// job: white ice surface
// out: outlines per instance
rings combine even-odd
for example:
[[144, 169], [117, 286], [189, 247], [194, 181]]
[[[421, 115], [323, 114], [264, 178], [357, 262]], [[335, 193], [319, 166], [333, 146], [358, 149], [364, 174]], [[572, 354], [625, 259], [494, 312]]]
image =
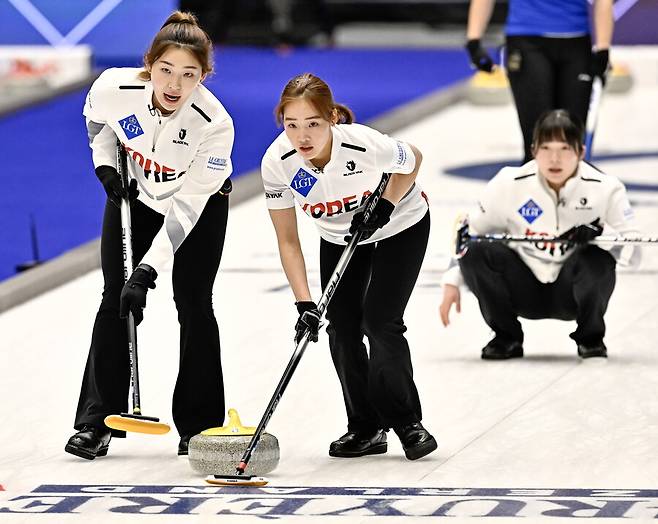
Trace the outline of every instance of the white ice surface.
[[[471, 294], [464, 294], [463, 309], [447, 330], [440, 325], [437, 309], [441, 299], [440, 276], [447, 264], [453, 217], [473, 204], [484, 183], [445, 176], [444, 167], [518, 157], [521, 137], [512, 105], [480, 109], [461, 103], [395, 134], [421, 148], [425, 158], [419, 181], [430, 197], [432, 217], [431, 240], [423, 269], [405, 315], [416, 380], [424, 410], [424, 423], [438, 439], [440, 449], [420, 461], [407, 462], [395, 434], [389, 433], [389, 451], [385, 455], [355, 459], [333, 459], [327, 456], [328, 443], [345, 432], [346, 421], [340, 388], [329, 355], [326, 335], [308, 348], [268, 428], [281, 444], [281, 464], [269, 477], [269, 490], [242, 492], [210, 488], [208, 500], [177, 515], [163, 514], [175, 495], [152, 495], [167, 503], [133, 514], [109, 509], [133, 504], [125, 499], [105, 495], [56, 513], [35, 514], [70, 499], [53, 495], [40, 499], [31, 491], [41, 485], [60, 485], [63, 492], [81, 494], [78, 485], [124, 486], [203, 486], [203, 479], [175, 454], [178, 437], [174, 431], [164, 436], [133, 435], [112, 441], [109, 455], [89, 463], [62, 451], [70, 434], [102, 280], [99, 270], [0, 315], [0, 406], [0, 485], [0, 522], [235, 522], [259, 522], [281, 501], [275, 487], [334, 487], [334, 494], [319, 495], [280, 522], [428, 522], [427, 516], [449, 501], [465, 499], [450, 512], [451, 522], [477, 522], [496, 505], [476, 497], [401, 495], [395, 503], [362, 507], [368, 495], [346, 497], [345, 487], [441, 488], [572, 488], [649, 489], [658, 487], [658, 319], [658, 247], [646, 248], [643, 266], [636, 273], [621, 269], [607, 315], [609, 359], [604, 362], [580, 361], [569, 335], [574, 323], [554, 321], [524, 321], [526, 358], [510, 362], [483, 362], [478, 353], [490, 336]], [[231, 210], [226, 246], [215, 290], [215, 306], [220, 327], [227, 406], [237, 408], [245, 425], [256, 425], [292, 352], [293, 300], [280, 267], [274, 235], [262, 198], [255, 198]], [[166, 272], [149, 294], [145, 320], [139, 331], [143, 413], [171, 422], [170, 405], [178, 358], [178, 329], [169, 276]], [[655, 115], [655, 88], [637, 86], [629, 93], [604, 99], [595, 146], [599, 152], [658, 151], [658, 120]], [[558, 507], [543, 493], [518, 494], [504, 499], [525, 502], [524, 508], [494, 522], [559, 522], [568, 519], [544, 512]], [[658, 156], [646, 159], [602, 163], [600, 167], [628, 182], [658, 183]], [[633, 192], [639, 223], [647, 234], [657, 234], [658, 192]], [[308, 221], [301, 222], [301, 231], [312, 287], [319, 298], [317, 235]], [[651, 497], [629, 498], [628, 508], [607, 523], [658, 516], [658, 492]], [[600, 508], [615, 497], [571, 497]], [[604, 514], [586, 508], [576, 515], [599, 517]]]

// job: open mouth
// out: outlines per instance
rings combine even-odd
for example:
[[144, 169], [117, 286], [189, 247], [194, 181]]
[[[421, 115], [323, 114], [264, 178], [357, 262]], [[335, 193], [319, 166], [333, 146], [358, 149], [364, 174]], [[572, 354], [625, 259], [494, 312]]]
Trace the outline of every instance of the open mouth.
[[309, 153], [313, 148], [313, 146], [300, 146], [299, 149], [302, 153]]
[[166, 93], [163, 93], [163, 96], [166, 101], [173, 104], [173, 103], [177, 103], [180, 99], [181, 98], [180, 96], [170, 95]]

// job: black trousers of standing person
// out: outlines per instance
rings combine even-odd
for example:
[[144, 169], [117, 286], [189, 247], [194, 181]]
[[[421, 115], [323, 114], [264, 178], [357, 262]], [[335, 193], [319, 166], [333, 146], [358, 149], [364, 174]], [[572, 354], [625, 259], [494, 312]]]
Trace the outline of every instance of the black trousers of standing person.
[[524, 141], [524, 163], [532, 159], [532, 135], [535, 124], [543, 112], [555, 109], [565, 109], [585, 123], [586, 121], [592, 84], [589, 70], [592, 56], [590, 36], [570, 38], [553, 38], [537, 36], [507, 36], [506, 41], [506, 69], [516, 107]]
[[[406, 329], [403, 319], [405, 309], [417, 279], [427, 246], [430, 226], [429, 211], [421, 221], [396, 235], [376, 243], [358, 246], [327, 308], [328, 331], [331, 354], [342, 388], [348, 419], [348, 431], [366, 432], [402, 425], [422, 419], [421, 405], [414, 381], [409, 347], [404, 335]], [[320, 256], [322, 288], [325, 288], [345, 247], [321, 239]], [[369, 339], [369, 355], [363, 341], [364, 335]]]
[[[180, 436], [195, 434], [202, 430], [223, 424], [225, 410], [219, 334], [212, 304], [212, 290], [222, 253], [228, 216], [228, 197], [215, 194], [208, 201], [197, 223], [174, 255], [172, 279], [174, 299], [180, 325], [180, 351], [179, 370], [173, 396], [173, 419]], [[104, 428], [104, 419], [107, 415], [127, 412], [130, 381], [130, 367], [126, 320], [119, 317], [120, 293], [124, 283], [120, 210], [108, 201], [105, 208], [101, 241], [101, 261], [104, 280], [102, 299], [95, 321], [89, 354], [84, 374], [74, 427], [79, 431], [85, 423]], [[131, 206], [133, 256], [135, 263], [139, 262], [149, 248], [153, 239], [162, 226], [164, 217], [136, 200]], [[111, 430], [114, 436], [123, 437], [126, 432]], [[148, 351], [160, 351], [157, 346]]]
[[502, 343], [523, 342], [523, 333], [518, 317], [533, 319], [550, 318], [564, 320], [576, 320], [578, 329], [569, 336], [577, 343], [591, 346], [601, 342], [605, 334], [604, 314], [616, 283], [615, 260], [607, 251], [592, 245], [580, 247], [566, 260], [556, 280], [551, 283], [541, 283], [515, 251], [500, 243], [480, 243], [471, 245], [459, 263], [465, 281], [478, 300], [483, 318]]

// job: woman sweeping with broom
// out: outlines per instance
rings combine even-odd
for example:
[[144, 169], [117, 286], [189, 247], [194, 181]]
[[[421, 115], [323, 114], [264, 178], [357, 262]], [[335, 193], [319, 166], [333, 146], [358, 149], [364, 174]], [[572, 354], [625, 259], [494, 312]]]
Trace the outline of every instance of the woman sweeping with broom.
[[[221, 258], [227, 222], [231, 167], [230, 157], [234, 136], [232, 120], [222, 105], [201, 83], [212, 70], [212, 43], [191, 14], [176, 11], [167, 19], [145, 55], [144, 68], [107, 69], [92, 86], [84, 108], [96, 174], [107, 193], [101, 240], [101, 257], [104, 282], [102, 301], [96, 317], [74, 425], [78, 432], [69, 439], [65, 451], [89, 460], [106, 455], [111, 437], [125, 437], [125, 431], [109, 428], [103, 423], [106, 416], [127, 411], [130, 371], [126, 318], [131, 311], [136, 325], [142, 320], [148, 289], [152, 289], [164, 265], [173, 258], [172, 286], [180, 324], [180, 366], [173, 397], [173, 419], [181, 437], [177, 453], [186, 455], [190, 436], [223, 422], [225, 409], [218, 329], [212, 306], [212, 289]], [[120, 201], [127, 196], [130, 200], [133, 259], [138, 265], [124, 285], [122, 253]], [[117, 138], [127, 153], [128, 189], [123, 186], [117, 172]]]
[[[299, 316], [296, 326], [296, 342], [310, 329], [312, 340], [317, 341], [320, 314], [316, 303], [312, 301], [297, 229], [295, 201], [316, 225], [320, 234], [320, 265], [322, 287], [326, 288], [350, 235], [360, 230], [361, 240], [327, 308], [329, 342], [332, 358], [341, 383], [347, 414], [347, 432], [329, 445], [329, 456], [350, 458], [387, 452], [387, 430], [393, 427], [409, 460], [421, 458], [437, 448], [436, 440], [423, 426], [420, 399], [414, 382], [409, 345], [405, 337], [404, 312], [419, 273], [427, 245], [430, 226], [428, 204], [415, 180], [423, 157], [415, 147], [353, 122], [354, 116], [348, 108], [335, 102], [329, 86], [317, 76], [307, 73], [291, 79], [285, 87], [274, 113], [285, 129], [268, 149], [262, 161], [262, 171], [266, 200], [277, 237], [282, 264], [294, 295]], [[394, 173], [368, 220], [364, 220], [363, 206], [384, 173]], [[369, 339], [369, 354], [363, 342], [364, 335]]]

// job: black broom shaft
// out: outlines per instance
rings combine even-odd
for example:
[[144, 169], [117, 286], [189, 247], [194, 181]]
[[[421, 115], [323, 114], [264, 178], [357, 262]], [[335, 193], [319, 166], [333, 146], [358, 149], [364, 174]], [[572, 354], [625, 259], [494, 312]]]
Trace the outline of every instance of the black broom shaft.
[[[124, 282], [128, 279], [132, 273], [133, 269], [133, 262], [130, 207], [128, 193], [127, 159], [125, 149], [119, 140], [117, 140], [117, 171], [120, 177], [125, 193], [121, 203], [122, 242], [124, 270]], [[133, 314], [129, 311], [127, 322], [127, 327], [132, 387], [133, 414], [141, 414], [141, 406], [138, 369], [137, 338], [136, 328]]]
[[[297, 367], [309, 342], [309, 331], [307, 330], [297, 346], [287, 366], [247, 448], [242, 457], [237, 470], [239, 474], [243, 473], [262, 436], [262, 435]], [[356, 232], [345, 248], [337, 264], [332, 276], [325, 289], [318, 305], [318, 309], [321, 319], [356, 248], [361, 236], [361, 232]], [[370, 198], [364, 214], [364, 223], [370, 218], [375, 206], [382, 195], [391, 176], [389, 173], [384, 173], [380, 182]]]
[[[497, 234], [488, 234], [486, 235], [466, 235], [466, 242], [533, 242], [556, 243], [569, 243], [574, 241], [565, 238], [536, 235], [519, 235]], [[599, 236], [588, 242], [595, 244], [630, 244], [653, 243], [658, 243], [658, 237], [633, 237], [611, 236]]]
[[[272, 416], [302, 357], [308, 345], [310, 333], [306, 331], [296, 348], [278, 384], [250, 442], [240, 462], [239, 472], [243, 472], [260, 440], [264, 431]], [[346, 248], [337, 265], [332, 278], [327, 287], [328, 294], [326, 291], [323, 295], [325, 309], [341, 278], [346, 266], [354, 252], [357, 243], [360, 237], [360, 233], [356, 233], [348, 246], [354, 244], [350, 250]], [[318, 308], [322, 316], [323, 311]]]

